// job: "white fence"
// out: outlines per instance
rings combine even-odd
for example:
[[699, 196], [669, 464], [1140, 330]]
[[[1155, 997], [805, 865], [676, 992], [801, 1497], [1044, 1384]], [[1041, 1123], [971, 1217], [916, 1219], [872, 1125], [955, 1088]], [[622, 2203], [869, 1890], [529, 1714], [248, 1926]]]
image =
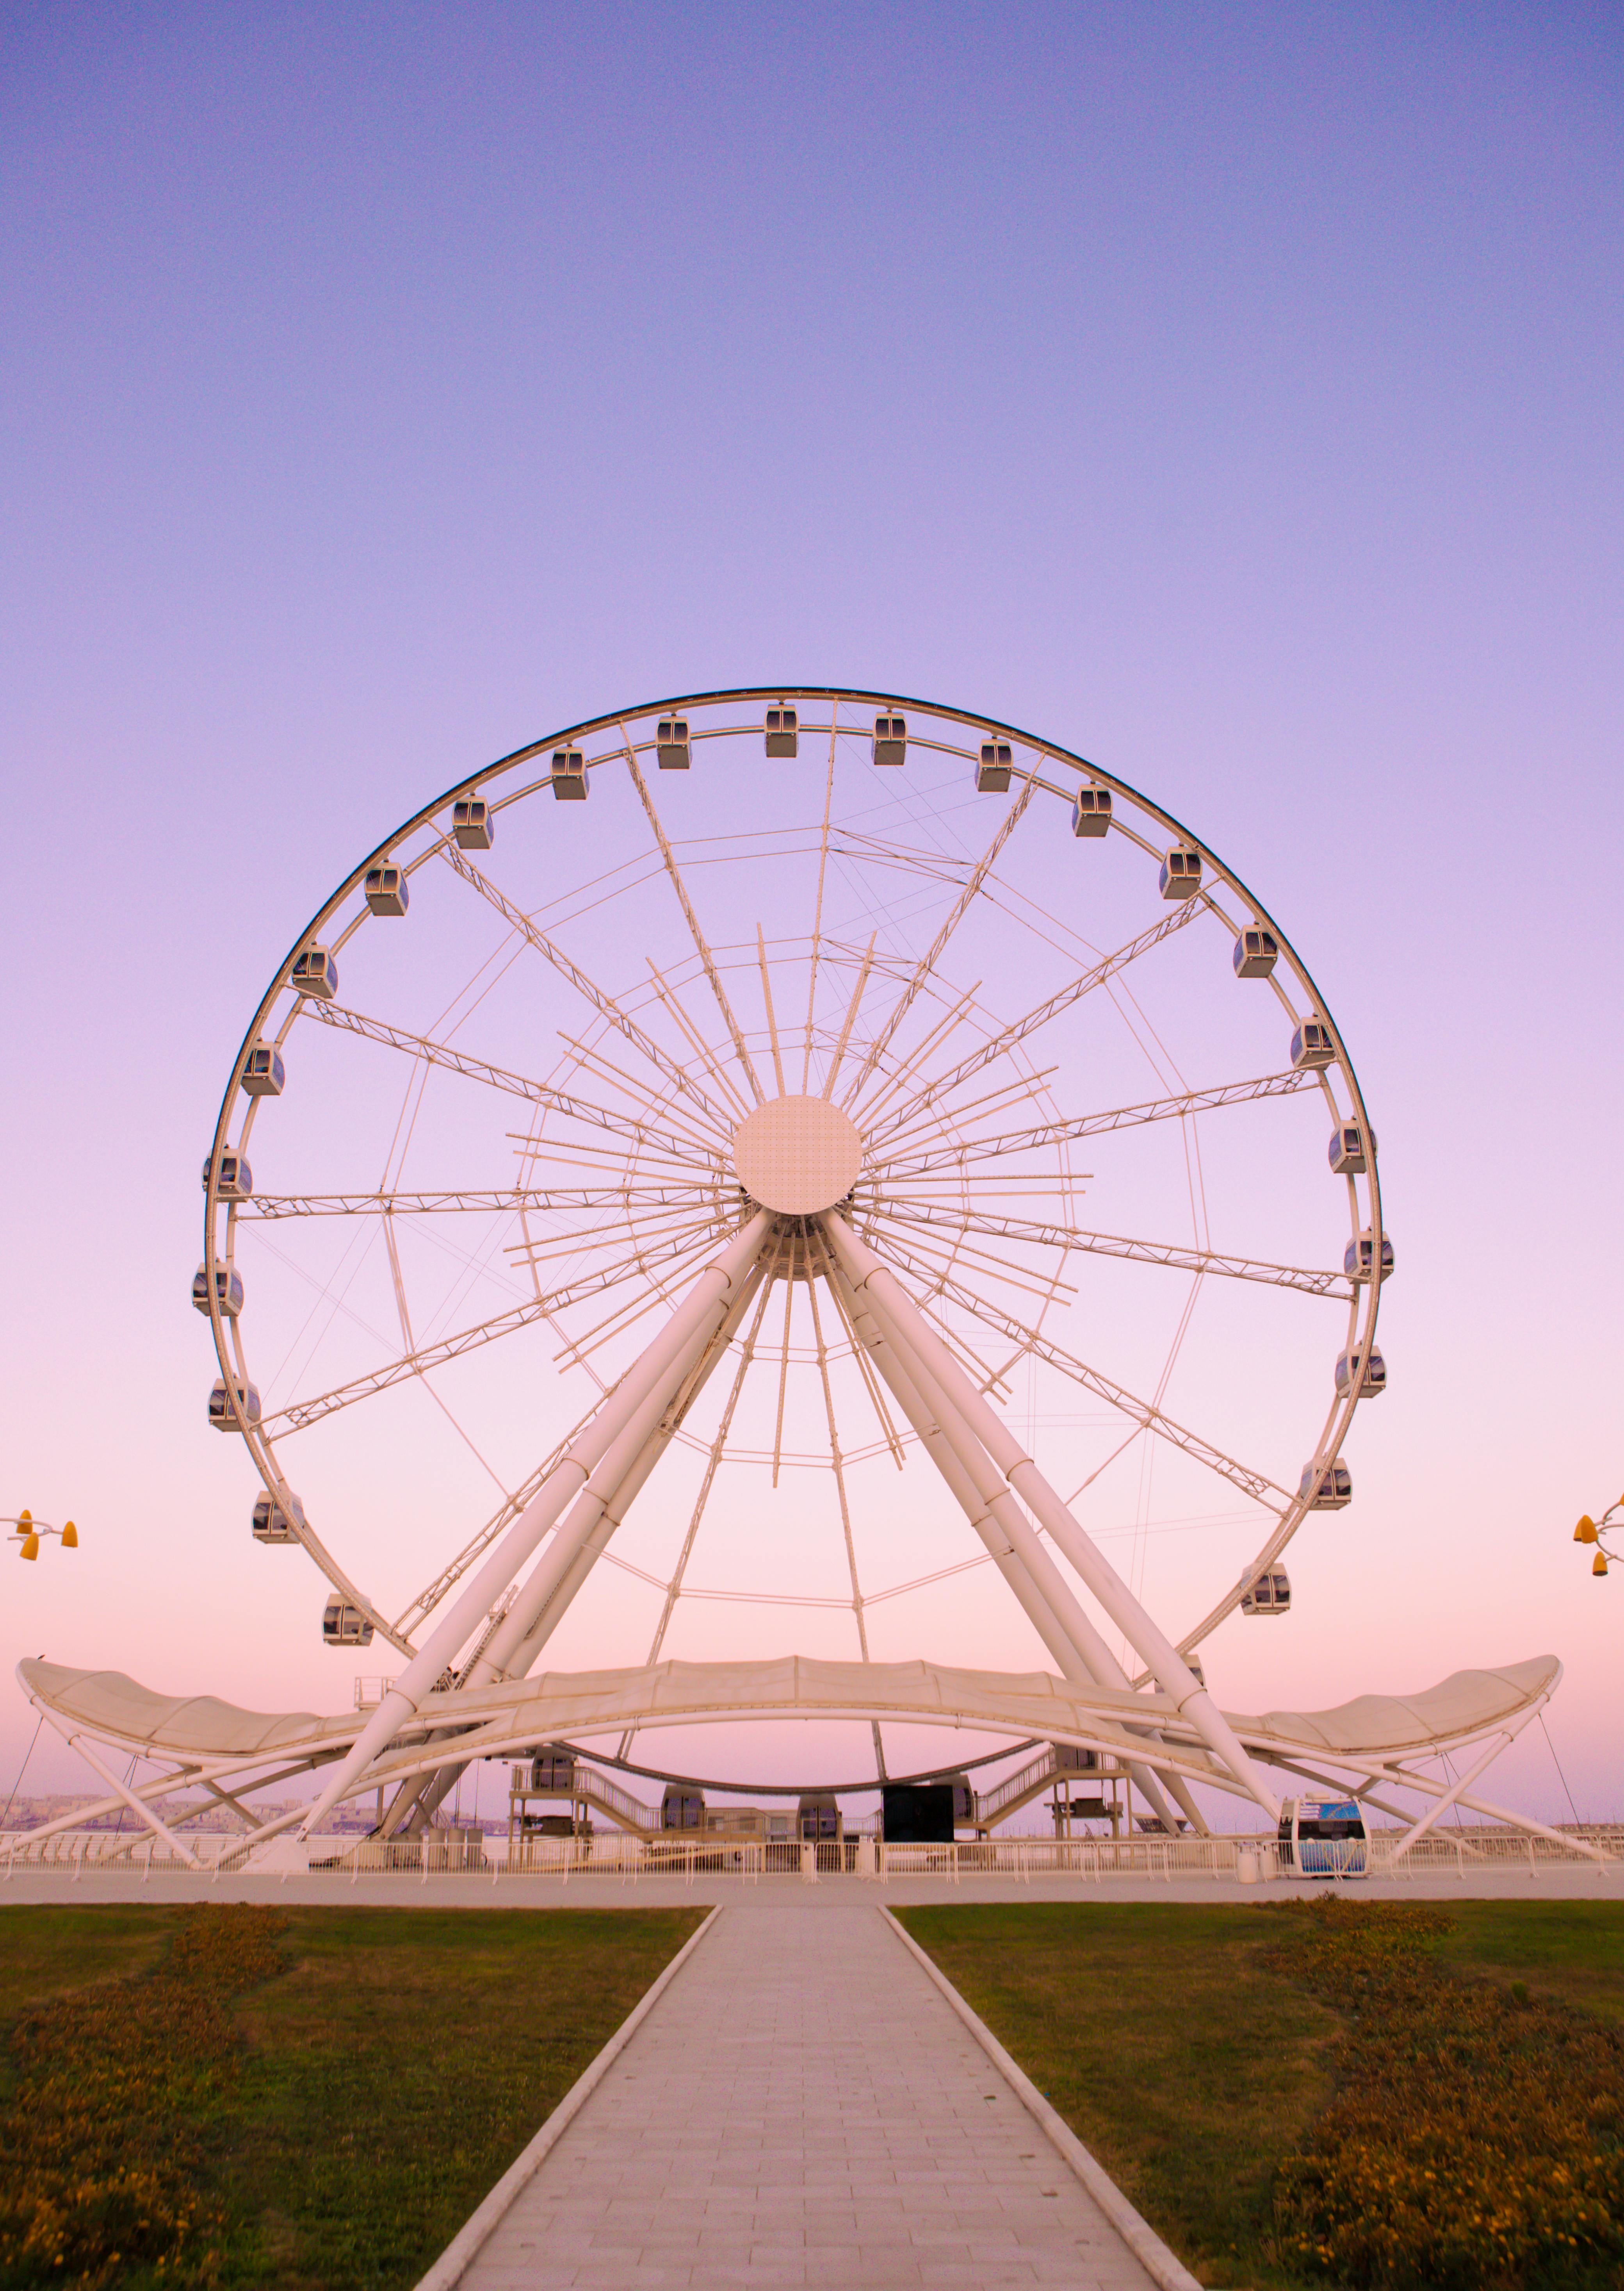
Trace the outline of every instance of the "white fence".
[[[758, 1841], [700, 1832], [644, 1837], [610, 1832], [582, 1839], [532, 1837], [517, 1843], [469, 1830], [432, 1830], [421, 1838], [316, 1837], [300, 1848], [283, 1839], [246, 1855], [238, 1837], [201, 1833], [184, 1841], [205, 1875], [326, 1873], [355, 1882], [362, 1875], [480, 1877], [495, 1885], [528, 1878], [613, 1877], [634, 1885], [644, 1877], [732, 1877], [747, 1885], [775, 1877], [804, 1880], [842, 1875], [875, 1881], [932, 1877], [951, 1886], [968, 1877], [997, 1877], [1028, 1885], [1056, 1877], [1105, 1885], [1113, 1879], [1265, 1882], [1298, 1873], [1283, 1869], [1275, 1840], [1262, 1836], [1012, 1838], [939, 1845], [887, 1845], [865, 1833], [805, 1845], [797, 1841]], [[1597, 1866], [1576, 1844], [1484, 1826], [1431, 1832], [1399, 1856], [1400, 1830], [1377, 1831], [1364, 1848], [1371, 1877], [1400, 1880], [1449, 1875], [1464, 1882], [1476, 1875]], [[0, 1835], [0, 1883], [19, 1870], [49, 1869], [75, 1882], [84, 1873], [189, 1875], [187, 1862], [148, 1832], [81, 1829], [38, 1838], [25, 1831]], [[1624, 1828], [1593, 1826], [1571, 1833], [1616, 1866], [1624, 1857]]]

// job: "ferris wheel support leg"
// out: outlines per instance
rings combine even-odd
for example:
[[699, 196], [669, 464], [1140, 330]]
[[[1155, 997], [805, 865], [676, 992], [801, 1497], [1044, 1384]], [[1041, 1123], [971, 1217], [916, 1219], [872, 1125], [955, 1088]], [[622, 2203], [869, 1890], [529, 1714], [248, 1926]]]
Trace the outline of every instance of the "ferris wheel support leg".
[[610, 1394], [522, 1514], [389, 1691], [300, 1826], [300, 1835], [306, 1837], [338, 1801], [353, 1791], [359, 1777], [418, 1708], [496, 1600], [516, 1567], [523, 1564], [655, 1392], [669, 1396], [701, 1339], [711, 1332], [758, 1257], [772, 1218], [758, 1210], [698, 1278], [661, 1330]]
[[854, 1290], [868, 1293], [894, 1321], [908, 1345], [969, 1425], [1012, 1489], [1023, 1499], [1095, 1597], [1212, 1753], [1275, 1821], [1280, 1804], [1248, 1757], [1234, 1730], [1171, 1643], [1074, 1518], [1063, 1502], [930, 1326], [904, 1287], [836, 1211], [823, 1212], [820, 1222]]
[[978, 1470], [973, 1450], [964, 1457], [932, 1411], [901, 1350], [889, 1340], [869, 1303], [854, 1293], [836, 1267], [842, 1300], [853, 1328], [902, 1412], [1064, 1676], [1082, 1683], [1095, 1683], [1095, 1674], [1024, 1564], [1010, 1536], [996, 1517], [996, 1491], [989, 1483], [990, 1466], [981, 1456]]
[[[1127, 1687], [1126, 1676], [1059, 1574], [978, 1440], [870, 1290], [861, 1297], [848, 1294], [854, 1328], [866, 1320], [878, 1342], [865, 1338], [903, 1411], [935, 1433], [941, 1446], [930, 1445], [933, 1458], [1062, 1668], [1062, 1675], [1083, 1683]], [[1148, 1764], [1133, 1763], [1131, 1774], [1170, 1835], [1176, 1834], [1176, 1819], [1163, 1789], [1165, 1780]], [[1040, 1615], [1048, 1617], [1051, 1631], [1044, 1631]]]
[[[758, 1259], [721, 1325], [708, 1339], [700, 1338], [697, 1361], [677, 1371], [683, 1377], [676, 1394], [660, 1408], [665, 1388], [656, 1394], [593, 1475], [593, 1480], [567, 1516], [552, 1547], [525, 1591], [460, 1684], [472, 1688], [504, 1676], [516, 1677], [526, 1675], [655, 1466], [723, 1354], [758, 1287], [762, 1274]], [[422, 1829], [466, 1768], [458, 1764], [404, 1785], [384, 1828], [385, 1836]], [[548, 1566], [556, 1553], [571, 1552], [561, 1570]], [[529, 1629], [516, 1640], [515, 1628], [529, 1620]]]
[[722, 1356], [759, 1288], [764, 1271], [759, 1259], [742, 1280], [719, 1325], [699, 1339], [674, 1396], [664, 1387], [643, 1411], [600, 1467], [470, 1675], [468, 1683], [475, 1686], [501, 1676], [525, 1676], [668, 1446]]

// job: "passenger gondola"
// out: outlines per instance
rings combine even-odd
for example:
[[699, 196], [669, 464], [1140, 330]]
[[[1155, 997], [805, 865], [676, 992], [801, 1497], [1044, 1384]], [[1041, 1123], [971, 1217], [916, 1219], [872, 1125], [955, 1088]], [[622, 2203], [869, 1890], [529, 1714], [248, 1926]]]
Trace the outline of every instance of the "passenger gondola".
[[1282, 1875], [1296, 1874], [1312, 1878], [1364, 1877], [1368, 1873], [1368, 1840], [1361, 1809], [1356, 1799], [1322, 1800], [1289, 1797], [1283, 1802], [1277, 1834]]

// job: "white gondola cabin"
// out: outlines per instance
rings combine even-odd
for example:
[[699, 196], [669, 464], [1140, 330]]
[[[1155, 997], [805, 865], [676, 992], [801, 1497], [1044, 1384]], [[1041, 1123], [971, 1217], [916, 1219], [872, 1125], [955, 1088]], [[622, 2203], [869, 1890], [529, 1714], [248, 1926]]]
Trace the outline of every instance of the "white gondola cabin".
[[691, 768], [692, 755], [689, 721], [684, 719], [671, 718], [658, 720], [656, 744], [657, 765], [662, 770], [679, 769], [685, 770]]
[[1338, 1356], [1334, 1379], [1337, 1398], [1343, 1401], [1356, 1387], [1359, 1398], [1378, 1396], [1386, 1390], [1386, 1371], [1384, 1360], [1379, 1350], [1371, 1346], [1366, 1359], [1365, 1346], [1357, 1346]]
[[[223, 1316], [235, 1318], [243, 1307], [244, 1294], [241, 1275], [222, 1260], [216, 1259], [213, 1266], [213, 1286], [219, 1310]], [[195, 1308], [206, 1316], [210, 1312], [210, 1268], [206, 1263], [200, 1263], [194, 1276], [191, 1293]]]
[[1312, 1878], [1364, 1877], [1368, 1871], [1368, 1841], [1361, 1808], [1354, 1799], [1322, 1800], [1288, 1797], [1283, 1801], [1277, 1830], [1278, 1855], [1283, 1875], [1297, 1874]]
[[1239, 1609], [1244, 1616], [1278, 1616], [1289, 1612], [1291, 1602], [1290, 1578], [1284, 1570], [1276, 1566], [1260, 1572], [1242, 1594]]
[[[1348, 1243], [1344, 1258], [1344, 1273], [1347, 1277], [1356, 1282], [1367, 1282], [1371, 1279], [1375, 1260], [1375, 1250], [1371, 1233], [1367, 1229]], [[1384, 1232], [1381, 1239], [1380, 1256], [1380, 1277], [1384, 1282], [1392, 1276], [1395, 1262], [1394, 1248], [1390, 1236]]]
[[901, 767], [905, 763], [907, 732], [905, 718], [899, 714], [880, 714], [876, 718], [871, 750], [871, 760], [875, 766], [884, 768]]
[[224, 1379], [217, 1379], [211, 1390], [208, 1403], [208, 1420], [211, 1426], [223, 1432], [234, 1433], [248, 1426], [258, 1426], [261, 1415], [260, 1397], [255, 1386], [239, 1378], [233, 1378], [229, 1388]]
[[705, 1800], [702, 1793], [682, 1786], [668, 1784], [663, 1794], [661, 1812], [661, 1829], [668, 1831], [702, 1831], [705, 1827]]
[[1202, 858], [1198, 851], [1188, 846], [1175, 846], [1169, 851], [1161, 866], [1159, 882], [1161, 896], [1167, 900], [1182, 900], [1194, 896], [1202, 888]]
[[[252, 1172], [246, 1157], [235, 1149], [224, 1148], [218, 1156], [217, 1197], [223, 1202], [243, 1201], [251, 1197], [252, 1191]], [[202, 1173], [203, 1188], [207, 1193], [211, 1177], [211, 1162], [205, 1160]]]
[[576, 748], [564, 748], [554, 752], [551, 758], [550, 782], [555, 799], [561, 800], [585, 800], [589, 793], [589, 784], [583, 751]]
[[1364, 1174], [1367, 1169], [1366, 1142], [1362, 1124], [1352, 1119], [1339, 1122], [1328, 1143], [1327, 1154], [1330, 1168], [1334, 1174], [1350, 1176]]
[[988, 740], [980, 744], [974, 781], [976, 790], [980, 792], [1007, 792], [1010, 787], [1012, 771], [1012, 748], [1009, 742]]
[[241, 1085], [245, 1094], [254, 1097], [273, 1097], [281, 1095], [285, 1082], [285, 1065], [280, 1051], [274, 1044], [260, 1041], [251, 1046], [244, 1057], [240, 1076]]
[[568, 1797], [575, 1795], [578, 1788], [576, 1761], [572, 1752], [543, 1749], [533, 1756], [529, 1765], [526, 1787], [532, 1795], [551, 1794]]
[[484, 799], [468, 798], [457, 800], [453, 805], [452, 831], [455, 841], [460, 848], [488, 850], [493, 847], [494, 824], [489, 803]]
[[404, 916], [409, 904], [409, 888], [404, 872], [399, 866], [390, 864], [370, 868], [365, 874], [364, 888], [366, 903], [372, 914], [382, 917]]
[[1291, 1043], [1291, 1065], [1293, 1071], [1324, 1070], [1333, 1063], [1336, 1052], [1329, 1027], [1320, 1019], [1305, 1019], [1293, 1032]]
[[365, 1648], [372, 1644], [374, 1627], [364, 1611], [335, 1593], [326, 1601], [322, 1621], [322, 1636], [324, 1645], [338, 1648]]
[[1110, 790], [1097, 786], [1087, 786], [1079, 790], [1074, 800], [1072, 814], [1072, 832], [1076, 837], [1098, 838], [1105, 836], [1110, 826], [1112, 816], [1112, 799]]
[[1351, 1479], [1348, 1468], [1339, 1457], [1334, 1462], [1320, 1470], [1312, 1463], [1304, 1466], [1300, 1483], [1299, 1501], [1306, 1501], [1308, 1508], [1314, 1510], [1336, 1510], [1346, 1507], [1351, 1501]]
[[291, 983], [297, 992], [324, 1001], [332, 1001], [338, 993], [339, 977], [336, 961], [330, 952], [317, 945], [301, 951], [295, 959], [291, 971]]
[[1242, 979], [1266, 978], [1271, 976], [1279, 955], [1278, 941], [1271, 931], [1262, 926], [1246, 926], [1238, 935], [1234, 946], [1233, 965], [1236, 977]]
[[[252, 1532], [253, 1539], [264, 1545], [274, 1547], [298, 1546], [300, 1539], [291, 1513], [268, 1493], [262, 1493], [252, 1507]], [[301, 1521], [303, 1516], [298, 1497], [290, 1496], [289, 1501]]]
[[796, 709], [791, 706], [780, 703], [766, 709], [764, 725], [765, 754], [768, 758], [787, 759], [796, 757], [798, 749], [798, 720]]

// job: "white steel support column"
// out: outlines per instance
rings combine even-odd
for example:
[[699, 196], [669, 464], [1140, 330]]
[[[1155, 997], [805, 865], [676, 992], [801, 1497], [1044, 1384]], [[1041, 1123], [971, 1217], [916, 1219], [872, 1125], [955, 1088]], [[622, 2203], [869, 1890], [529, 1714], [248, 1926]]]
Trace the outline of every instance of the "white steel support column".
[[983, 1457], [980, 1473], [960, 1452], [937, 1418], [911, 1372], [913, 1364], [889, 1338], [868, 1299], [857, 1295], [836, 1268], [847, 1315], [890, 1392], [1064, 1676], [1084, 1684], [1096, 1683], [1095, 1673], [1026, 1566], [1011, 1537], [996, 1516], [997, 1491], [988, 1484], [991, 1468]]
[[772, 1220], [766, 1211], [756, 1211], [716, 1261], [702, 1272], [663, 1329], [618, 1383], [500, 1542], [464, 1587], [461, 1595], [388, 1692], [331, 1781], [311, 1806], [299, 1831], [306, 1837], [420, 1707], [505, 1588], [649, 1399], [658, 1392], [662, 1408], [757, 1258]]
[[88, 1744], [83, 1733], [65, 1728], [47, 1707], [44, 1713], [58, 1733], [89, 1764], [144, 1824], [166, 1844], [189, 1869], [201, 1869], [196, 1856], [141, 1799], [122, 1782]]
[[1396, 1846], [1391, 1858], [1394, 1863], [1420, 1841], [1457, 1801], [1462, 1798], [1476, 1780], [1512, 1742], [1518, 1729], [1508, 1729], [1493, 1740], [1458, 1781], [1436, 1797], [1433, 1805], [1415, 1821]]
[[[873, 1288], [858, 1294], [836, 1267], [852, 1323], [927, 1450], [1067, 1677], [1128, 1689], [1127, 1678], [1074, 1597], [1006, 1487], [999, 1488], [996, 1467], [900, 1331]], [[1171, 1835], [1176, 1835], [1176, 1820], [1150, 1767], [1135, 1764], [1132, 1774]]]
[[610, 1452], [575, 1505], [466, 1683], [475, 1686], [499, 1676], [525, 1676], [664, 1452], [726, 1348], [760, 1285], [760, 1260], [742, 1280], [721, 1324], [705, 1339], [703, 1351], [675, 1396], [661, 1408], [650, 1403]]
[[1276, 1822], [1280, 1804], [1248, 1756], [1233, 1729], [1172, 1644], [1097, 1548], [925, 1320], [906, 1289], [836, 1210], [824, 1212], [820, 1220], [855, 1291], [867, 1290], [892, 1319], [921, 1362], [965, 1419], [1012, 1488], [1024, 1499], [1092, 1594], [1220, 1763]]
[[[723, 1353], [760, 1282], [760, 1259], [740, 1286], [739, 1296], [674, 1398], [661, 1411], [657, 1393], [598, 1467], [559, 1530], [554, 1542], [484, 1649], [459, 1682], [459, 1692], [488, 1684], [504, 1676], [525, 1676], [654, 1467]], [[403, 1784], [380, 1833], [387, 1837], [420, 1830], [466, 1770], [459, 1764]], [[561, 1578], [550, 1561], [564, 1546], [573, 1553]]]

